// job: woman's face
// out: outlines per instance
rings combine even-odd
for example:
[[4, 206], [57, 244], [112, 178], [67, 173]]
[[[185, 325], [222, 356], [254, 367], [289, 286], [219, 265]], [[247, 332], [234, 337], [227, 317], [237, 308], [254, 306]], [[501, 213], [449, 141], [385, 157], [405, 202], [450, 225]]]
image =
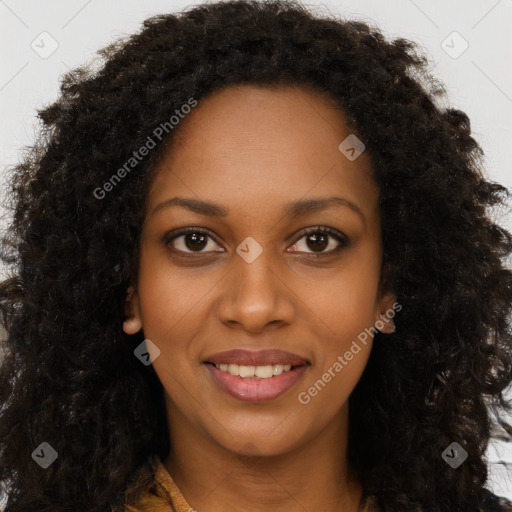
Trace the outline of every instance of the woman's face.
[[[236, 453], [246, 446], [254, 446], [260, 454], [281, 454], [314, 439], [328, 426], [341, 425], [347, 414], [348, 398], [363, 372], [373, 343], [369, 328], [393, 305], [394, 296], [380, 292], [381, 244], [377, 186], [372, 180], [371, 161], [366, 153], [342, 152], [338, 147], [351, 133], [340, 114], [317, 93], [305, 88], [287, 87], [273, 90], [244, 85], [227, 88], [210, 96], [183, 119], [152, 182], [142, 234], [139, 276], [127, 310], [135, 316], [123, 328], [131, 335], [142, 327], [145, 336], [161, 351], [152, 364], [165, 389], [170, 429], [179, 424]], [[318, 232], [319, 227], [329, 228], [330, 232]], [[188, 234], [179, 231], [192, 227]]]

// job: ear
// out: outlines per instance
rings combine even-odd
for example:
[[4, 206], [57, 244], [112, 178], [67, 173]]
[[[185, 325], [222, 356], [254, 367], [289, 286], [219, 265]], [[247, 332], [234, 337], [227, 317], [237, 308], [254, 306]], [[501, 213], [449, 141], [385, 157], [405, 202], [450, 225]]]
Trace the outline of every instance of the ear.
[[398, 304], [396, 296], [392, 291], [388, 290], [382, 292], [379, 300], [378, 315], [375, 322], [375, 326], [381, 333], [390, 334], [394, 333], [396, 329], [395, 324], [393, 319], [397, 311], [401, 311], [401, 306]]
[[125, 301], [125, 319], [123, 323], [123, 329], [126, 334], [134, 334], [138, 332], [142, 327], [142, 323], [140, 314], [139, 303], [138, 295], [134, 288], [134, 286], [130, 286], [127, 290], [127, 295]]

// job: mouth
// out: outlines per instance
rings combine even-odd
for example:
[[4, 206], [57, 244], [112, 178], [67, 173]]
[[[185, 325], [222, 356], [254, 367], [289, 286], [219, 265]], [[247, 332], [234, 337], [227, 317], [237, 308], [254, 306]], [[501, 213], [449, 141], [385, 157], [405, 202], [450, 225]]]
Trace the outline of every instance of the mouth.
[[256, 403], [268, 402], [276, 399], [291, 390], [301, 378], [309, 366], [307, 362], [293, 365], [289, 364], [241, 365], [234, 363], [214, 363], [207, 360], [204, 364], [217, 388], [231, 397], [241, 401]]
[[281, 364], [265, 365], [244, 365], [233, 363], [229, 364], [225, 363], [216, 364], [208, 361], [204, 364], [214, 365], [217, 370], [228, 373], [233, 376], [238, 376], [245, 379], [267, 379], [275, 377], [287, 372], [294, 370], [302, 365]]

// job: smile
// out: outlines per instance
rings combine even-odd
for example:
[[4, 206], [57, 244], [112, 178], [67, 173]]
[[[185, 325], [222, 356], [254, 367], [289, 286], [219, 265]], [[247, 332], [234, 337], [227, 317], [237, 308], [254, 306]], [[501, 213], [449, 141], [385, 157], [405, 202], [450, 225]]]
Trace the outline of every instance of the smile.
[[284, 365], [279, 364], [269, 365], [251, 366], [235, 364], [215, 364], [216, 368], [235, 376], [239, 376], [243, 378], [256, 378], [265, 379], [280, 375], [284, 372], [289, 371], [292, 367], [290, 364]]
[[257, 403], [273, 400], [289, 391], [300, 379], [307, 368], [308, 364], [301, 364], [296, 366], [276, 364], [272, 365], [249, 366], [234, 364], [215, 364], [208, 361], [205, 365], [217, 387], [225, 393], [238, 400]]

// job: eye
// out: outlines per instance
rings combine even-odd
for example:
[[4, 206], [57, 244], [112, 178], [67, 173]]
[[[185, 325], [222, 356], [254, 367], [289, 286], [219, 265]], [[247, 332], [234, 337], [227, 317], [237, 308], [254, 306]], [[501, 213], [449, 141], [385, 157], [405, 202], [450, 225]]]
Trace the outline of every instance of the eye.
[[[349, 245], [349, 240], [345, 235], [338, 231], [326, 226], [317, 226], [302, 230], [302, 235], [292, 246], [292, 252], [304, 252], [313, 257], [324, 255], [331, 255]], [[224, 252], [224, 249], [215, 249], [215, 245], [220, 245], [215, 241], [215, 237], [210, 231], [203, 228], [188, 227], [167, 235], [163, 238], [163, 242], [166, 247], [171, 246], [172, 250], [187, 256], [196, 253]], [[305, 239], [305, 248], [307, 249], [308, 245], [313, 248], [312, 252], [305, 251], [300, 248], [302, 239]], [[328, 251], [324, 249], [331, 247]], [[336, 242], [331, 243], [332, 239]]]
[[[294, 243], [292, 252], [305, 252], [314, 257], [325, 255], [331, 255], [341, 250], [349, 245], [349, 240], [345, 235], [338, 231], [326, 226], [319, 226], [315, 227], [309, 228], [303, 231], [303, 235]], [[302, 249], [300, 242], [304, 239], [305, 243], [301, 245], [306, 248], [312, 248], [312, 254]], [[331, 243], [332, 238], [336, 242]], [[331, 248], [328, 250], [324, 250], [327, 248]]]
[[208, 240], [214, 241], [214, 237], [208, 231], [203, 228], [199, 229], [199, 228], [190, 227], [183, 229], [171, 236], [166, 236], [163, 241], [166, 246], [172, 245], [173, 250], [184, 253], [190, 252], [194, 253], [203, 252], [223, 252], [223, 249], [219, 251], [214, 248], [217, 243], [210, 244]]

